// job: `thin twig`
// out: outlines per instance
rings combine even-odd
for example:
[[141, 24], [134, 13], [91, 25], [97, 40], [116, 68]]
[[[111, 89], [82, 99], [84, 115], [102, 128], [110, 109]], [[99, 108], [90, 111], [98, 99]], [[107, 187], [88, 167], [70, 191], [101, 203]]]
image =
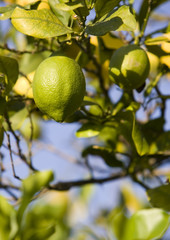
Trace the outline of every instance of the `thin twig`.
[[52, 51], [54, 50], [50, 49], [44, 47], [40, 49], [35, 48], [37, 49], [31, 51], [27, 50], [22, 50], [24, 51], [17, 50], [13, 48], [8, 47], [8, 45], [6, 44], [2, 45], [0, 45], [0, 49], [6, 50], [10, 52], [16, 53], [17, 55], [30, 54], [40, 53], [45, 51], [49, 51], [54, 52]]
[[13, 175], [16, 179], [21, 180], [21, 179], [18, 175], [17, 177], [14, 164], [13, 157], [11, 147], [10, 135], [6, 132], [7, 137], [8, 141], [8, 146], [10, 157], [11, 163], [13, 174]]
[[[8, 125], [9, 130], [12, 134], [14, 137], [15, 138], [18, 151], [18, 155], [20, 156], [21, 160], [23, 160], [24, 164], [25, 162], [26, 164], [31, 170], [36, 171], [38, 170], [34, 168], [31, 163], [28, 162], [25, 155], [23, 154], [20, 146], [20, 139], [18, 135], [16, 134], [11, 125], [8, 115], [7, 111], [4, 115], [5, 115], [5, 119]], [[12, 151], [11, 152], [12, 154]]]
[[[87, 43], [87, 47], [85, 48], [79, 41], [75, 41], [77, 45], [78, 45], [80, 49], [88, 55], [89, 59], [90, 59], [94, 62], [93, 63], [96, 67], [96, 74], [99, 79], [100, 85], [101, 88], [106, 97], [108, 97], [108, 93], [107, 90], [104, 85], [104, 80], [102, 76], [102, 68], [100, 64], [98, 62], [96, 58], [91, 52], [91, 48], [89, 42]], [[94, 71], [93, 73], [95, 73]]]

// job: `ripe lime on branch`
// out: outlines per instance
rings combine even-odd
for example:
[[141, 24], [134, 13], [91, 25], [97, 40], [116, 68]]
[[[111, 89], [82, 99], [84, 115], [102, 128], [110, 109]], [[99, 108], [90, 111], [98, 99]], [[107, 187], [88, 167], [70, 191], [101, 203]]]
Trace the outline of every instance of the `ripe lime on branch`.
[[136, 45], [129, 45], [121, 47], [119, 49], [114, 52], [111, 58], [109, 67], [110, 79], [121, 88], [125, 90], [129, 90], [136, 89], [140, 88], [145, 82], [146, 78], [148, 77], [150, 66], [149, 60], [145, 51], [145, 50]]
[[85, 79], [82, 71], [80, 67], [76, 61], [70, 58], [63, 56], [54, 56], [46, 59], [40, 64], [35, 73], [33, 81], [33, 94], [35, 102], [38, 108], [43, 112], [53, 119], [58, 122], [62, 122], [71, 115], [80, 107], [84, 97], [85, 91]]

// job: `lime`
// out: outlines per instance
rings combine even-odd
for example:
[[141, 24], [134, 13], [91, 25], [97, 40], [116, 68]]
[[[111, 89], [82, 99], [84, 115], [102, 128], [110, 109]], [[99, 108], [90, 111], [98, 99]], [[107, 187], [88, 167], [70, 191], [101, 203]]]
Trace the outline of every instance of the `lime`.
[[150, 68], [150, 65], [148, 57], [145, 51], [140, 47], [136, 45], [128, 45], [120, 48], [115, 51], [112, 56], [110, 61], [109, 70], [109, 75], [111, 80], [121, 88], [128, 90], [137, 89], [143, 85], [145, 81], [148, 76]]
[[63, 56], [54, 56], [46, 59], [40, 64], [35, 73], [33, 81], [33, 94], [35, 102], [38, 108], [43, 112], [53, 119], [58, 122], [63, 122], [66, 118], [72, 114], [80, 107], [84, 97], [85, 91], [85, 79], [82, 71], [80, 67], [76, 61], [70, 58]]

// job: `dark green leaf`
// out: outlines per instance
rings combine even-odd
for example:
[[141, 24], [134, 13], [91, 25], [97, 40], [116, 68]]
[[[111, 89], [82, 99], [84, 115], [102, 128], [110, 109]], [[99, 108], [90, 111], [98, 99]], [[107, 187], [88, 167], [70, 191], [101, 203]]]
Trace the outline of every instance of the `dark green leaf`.
[[155, 138], [152, 143], [150, 152], [151, 154], [160, 153], [167, 151], [170, 149], [170, 131], [168, 131], [163, 133], [159, 136], [160, 137]]
[[80, 8], [79, 8], [74, 11], [78, 16], [80, 16], [81, 19], [85, 19], [85, 17], [89, 15], [89, 11], [86, 3], [86, 0], [75, 0], [74, 3], [74, 4], [78, 3], [82, 2], [80, 3], [84, 6]]
[[25, 10], [18, 8], [16, 8], [13, 13], [11, 17], [12, 19], [12, 23], [17, 30], [27, 35], [29, 35], [38, 38], [48, 38], [52, 37], [61, 36], [72, 32], [72, 30], [64, 25], [52, 12], [52, 11], [48, 9], [34, 10]]
[[18, 62], [13, 58], [2, 56], [0, 56], [0, 91], [2, 95], [5, 95], [9, 93], [12, 89], [18, 77], [19, 71]]
[[165, 122], [164, 118], [160, 117], [162, 118], [157, 118], [149, 120], [147, 123], [141, 125], [141, 130], [146, 138], [148, 143], [150, 144], [156, 140], [163, 132], [163, 127], [165, 123]]
[[94, 145], [96, 146], [90, 146], [85, 149], [82, 153], [82, 156], [85, 157], [88, 155], [98, 156], [102, 158], [108, 166], [113, 167], [122, 167], [122, 163], [116, 159], [115, 155], [112, 149], [110, 148], [98, 146]]
[[130, 8], [127, 6], [121, 6], [118, 10], [110, 12], [110, 13], [105, 15], [96, 22], [93, 24], [88, 24], [85, 31], [89, 34], [98, 36], [103, 35], [104, 35], [110, 31], [131, 31], [135, 30], [136, 26], [136, 21], [134, 15], [130, 12]]
[[148, 51], [154, 54], [158, 57], [161, 58], [159, 57], [165, 56], [170, 54], [166, 52], [160, 47], [162, 46], [154, 45], [148, 45], [147, 47]]
[[107, 13], [111, 12], [115, 7], [119, 5], [120, 1], [121, 0], [97, 0], [95, 4], [96, 15], [98, 19], [100, 18]]
[[3, 114], [6, 108], [6, 103], [5, 99], [0, 96], [0, 115], [4, 115]]
[[165, 210], [166, 211], [170, 211], [170, 184], [166, 185], [165, 185], [151, 189], [148, 190], [147, 193], [149, 197], [150, 203], [151, 203], [153, 207], [161, 208]]

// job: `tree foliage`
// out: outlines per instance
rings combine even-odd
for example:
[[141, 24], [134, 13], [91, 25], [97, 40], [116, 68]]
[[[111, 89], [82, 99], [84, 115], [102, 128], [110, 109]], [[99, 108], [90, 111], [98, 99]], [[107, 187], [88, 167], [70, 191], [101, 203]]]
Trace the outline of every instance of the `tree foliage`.
[[[81, 240], [86, 239], [149, 240], [162, 238], [169, 226], [170, 196], [169, 170], [170, 150], [170, 129], [168, 125], [168, 106], [170, 95], [167, 91], [170, 75], [170, 33], [169, 16], [159, 14], [159, 9], [168, 6], [169, 0], [160, 1], [148, 0], [137, 1], [103, 0], [7, 0], [1, 1], [0, 14], [1, 26], [6, 26], [0, 30], [0, 187], [3, 193], [0, 197], [0, 239], [7, 240], [40, 240], [74, 239]], [[86, 93], [81, 107], [63, 123], [72, 126], [75, 122], [79, 127], [75, 133], [78, 140], [87, 140], [81, 150], [81, 161], [74, 161], [86, 169], [86, 174], [80, 179], [63, 181], [57, 180], [55, 170], [41, 170], [41, 161], [35, 165], [33, 151], [34, 143], [41, 140], [40, 122], [46, 124], [52, 120], [38, 109], [34, 101], [32, 90], [32, 83], [34, 74], [39, 64], [48, 57], [60, 55], [70, 57], [77, 61], [83, 70], [86, 80]], [[128, 186], [120, 191], [120, 201], [116, 208], [99, 213], [92, 223], [98, 228], [83, 227], [77, 231], [72, 224], [76, 210], [80, 206], [88, 211], [88, 206], [92, 193], [92, 186], [121, 179], [130, 179], [132, 183], [142, 187], [147, 195], [148, 201], [143, 203]], [[146, 51], [150, 64], [150, 71], [145, 83], [137, 89], [123, 90], [111, 81], [109, 69], [110, 60], [114, 52], [123, 46], [136, 44]], [[24, 180], [17, 172], [16, 155], [26, 168], [27, 176]], [[6, 169], [6, 163], [10, 159], [11, 176], [7, 180]], [[71, 198], [69, 194], [69, 189], [79, 188], [78, 194]], [[96, 166], [101, 158], [103, 163]]]

